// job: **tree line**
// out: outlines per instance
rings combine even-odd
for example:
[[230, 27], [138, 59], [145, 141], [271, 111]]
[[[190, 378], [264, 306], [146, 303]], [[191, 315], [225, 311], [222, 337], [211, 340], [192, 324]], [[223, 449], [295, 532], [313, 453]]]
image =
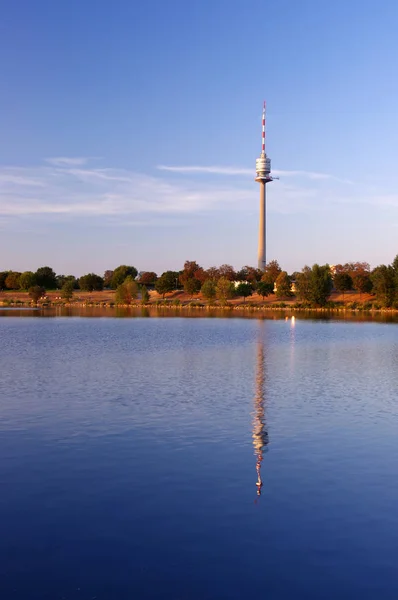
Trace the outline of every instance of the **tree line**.
[[219, 267], [202, 268], [196, 261], [186, 261], [181, 271], [166, 271], [159, 276], [153, 271], [139, 271], [133, 266], [121, 265], [114, 269], [105, 271], [103, 276], [93, 273], [89, 273], [78, 278], [72, 275], [57, 275], [51, 267], [40, 267], [36, 272], [28, 271], [23, 272], [7, 271], [0, 272], [0, 290], [27, 290], [32, 298], [39, 298], [49, 290], [60, 290], [62, 297], [69, 302], [75, 290], [79, 290], [91, 292], [106, 289], [116, 290], [116, 302], [130, 304], [140, 293], [142, 301], [149, 301], [148, 289], [155, 289], [163, 298], [172, 291], [182, 289], [192, 297], [199, 293], [208, 301], [218, 300], [222, 304], [234, 296], [246, 298], [255, 292], [264, 298], [272, 293], [281, 300], [294, 296], [300, 301], [313, 306], [326, 306], [332, 290], [345, 294], [347, 291], [356, 290], [359, 294], [372, 293], [381, 306], [398, 308], [398, 254], [390, 265], [380, 265], [372, 270], [367, 262], [351, 262], [334, 266], [314, 264], [312, 267], [306, 266], [300, 271], [289, 274], [281, 268], [277, 260], [270, 261], [263, 270], [248, 266], [236, 270], [230, 265], [224, 264]]

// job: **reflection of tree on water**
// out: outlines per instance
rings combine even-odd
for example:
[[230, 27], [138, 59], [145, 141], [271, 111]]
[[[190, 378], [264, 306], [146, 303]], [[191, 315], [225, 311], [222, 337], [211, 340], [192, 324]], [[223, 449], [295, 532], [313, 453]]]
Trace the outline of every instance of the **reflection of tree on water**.
[[256, 484], [257, 488], [257, 495], [261, 495], [261, 489], [263, 484], [261, 476], [261, 466], [263, 459], [263, 455], [269, 442], [265, 413], [265, 386], [266, 382], [265, 363], [264, 343], [262, 339], [257, 342], [256, 373], [255, 386], [254, 407], [253, 430], [253, 439], [254, 453], [256, 457], [256, 462], [257, 480]]

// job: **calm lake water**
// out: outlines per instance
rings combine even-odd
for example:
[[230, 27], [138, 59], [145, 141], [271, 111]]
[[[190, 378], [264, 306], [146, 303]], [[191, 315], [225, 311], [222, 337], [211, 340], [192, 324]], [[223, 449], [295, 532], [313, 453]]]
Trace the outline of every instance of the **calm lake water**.
[[281, 320], [185, 318], [37, 318], [29, 311], [21, 318], [0, 310], [0, 598], [21, 600], [228, 599], [397, 599], [398, 595], [398, 324], [318, 320]]

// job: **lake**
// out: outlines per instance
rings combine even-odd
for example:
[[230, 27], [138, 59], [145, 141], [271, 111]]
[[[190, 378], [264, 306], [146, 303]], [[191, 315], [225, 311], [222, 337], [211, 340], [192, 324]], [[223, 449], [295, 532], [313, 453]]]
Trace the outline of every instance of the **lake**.
[[0, 598], [20, 600], [229, 599], [253, 598], [282, 599], [396, 599], [398, 595], [398, 348], [398, 324], [307, 319], [203, 318], [178, 318], [119, 318], [43, 316], [41, 311], [0, 311]]

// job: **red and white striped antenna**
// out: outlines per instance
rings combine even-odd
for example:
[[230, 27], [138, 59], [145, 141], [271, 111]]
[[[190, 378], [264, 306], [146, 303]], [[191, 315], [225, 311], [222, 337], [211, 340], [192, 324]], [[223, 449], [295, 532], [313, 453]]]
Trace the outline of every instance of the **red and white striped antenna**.
[[265, 154], [265, 135], [266, 115], [266, 104], [265, 100], [263, 105], [262, 122], [262, 154]]

